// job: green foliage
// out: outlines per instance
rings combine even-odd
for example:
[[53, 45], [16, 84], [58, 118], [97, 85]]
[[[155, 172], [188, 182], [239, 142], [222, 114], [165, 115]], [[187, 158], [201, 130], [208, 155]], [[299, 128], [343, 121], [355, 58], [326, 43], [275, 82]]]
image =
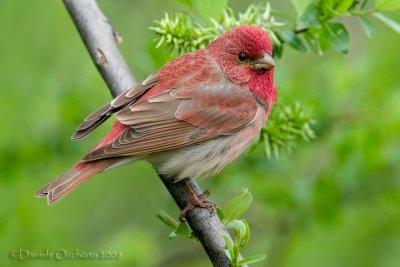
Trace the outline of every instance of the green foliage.
[[375, 30], [372, 25], [370, 21], [365, 17], [360, 16], [359, 19], [360, 22], [368, 37], [368, 38], [372, 39], [375, 34]]
[[[157, 35], [158, 46], [164, 45], [178, 54], [186, 53], [204, 47], [219, 36], [225, 31], [239, 25], [246, 24], [259, 26], [268, 31], [276, 51], [275, 56], [280, 58], [285, 44], [303, 53], [308, 52], [307, 46], [310, 46], [311, 50], [322, 54], [329, 49], [313, 49], [317, 47], [327, 47], [331, 46], [341, 53], [347, 55], [350, 48], [350, 37], [344, 24], [340, 22], [332, 22], [332, 20], [348, 16], [358, 16], [364, 18], [363, 26], [365, 27], [365, 18], [371, 15], [380, 20], [398, 32], [400, 32], [398, 23], [376, 11], [385, 10], [395, 10], [400, 9], [399, 0], [377, 0], [375, 7], [367, 10], [366, 5], [367, 1], [343, 0], [327, 0], [301, 1], [293, 0], [292, 3], [298, 14], [299, 19], [286, 19], [286, 21], [277, 21], [276, 17], [283, 17], [281, 12], [271, 11], [270, 3], [251, 4], [244, 13], [240, 13], [236, 16], [231, 8], [226, 7], [221, 11], [220, 16], [212, 15], [209, 20], [196, 20], [196, 14], [204, 19], [205, 14], [203, 10], [207, 9], [217, 11], [224, 7], [225, 1], [217, 1], [213, 4], [208, 1], [187, 1], [192, 8], [192, 15], [180, 13], [174, 15], [172, 19], [167, 13], [164, 18], [156, 22], [156, 26], [151, 28]], [[371, 36], [372, 27], [369, 23], [367, 35]], [[285, 18], [290, 17], [285, 14]]]
[[[224, 211], [221, 208], [217, 207], [217, 214], [223, 222], [226, 225], [238, 219], [247, 211], [250, 206], [252, 202], [252, 196], [248, 189], [243, 189], [243, 192], [239, 195], [229, 200]], [[186, 221], [181, 221], [179, 222], [166, 212], [161, 209], [156, 215], [164, 224], [174, 229], [168, 236], [169, 239], [176, 237], [184, 237], [192, 239], [193, 241], [197, 241], [197, 239], [194, 235]]]
[[265, 260], [266, 256], [263, 254], [258, 255], [250, 256], [240, 259], [239, 255], [241, 250], [248, 244], [250, 237], [250, 231], [249, 226], [246, 221], [247, 220], [242, 219], [242, 220], [235, 219], [226, 224], [226, 229], [233, 229], [233, 240], [225, 233], [221, 233], [223, 237], [227, 247], [225, 250], [225, 253], [232, 262], [232, 267], [239, 267], [248, 264], [250, 264]]
[[[223, 222], [227, 230], [233, 229], [233, 241], [227, 233], [220, 233], [224, 239], [227, 246], [225, 253], [232, 262], [232, 267], [239, 267], [243, 265], [258, 262], [263, 260], [267, 257], [263, 255], [250, 256], [240, 260], [239, 256], [241, 251], [248, 243], [250, 238], [250, 231], [249, 226], [245, 220], [240, 218], [249, 208], [251, 206], [253, 199], [251, 194], [247, 189], [243, 189], [243, 192], [239, 195], [232, 198], [228, 201], [224, 210], [218, 207], [217, 208], [217, 214]], [[156, 216], [166, 225], [174, 229], [168, 236], [169, 239], [176, 237], [183, 237], [188, 238], [194, 241], [197, 241], [197, 239], [186, 222], [178, 222], [170, 215], [164, 211], [160, 210]]]
[[225, 212], [219, 212], [218, 214], [225, 224], [226, 224], [241, 217], [245, 211], [247, 211], [253, 201], [251, 193], [247, 189], [243, 189], [243, 192], [239, 195], [229, 200], [224, 211]]
[[350, 41], [349, 33], [347, 31], [343, 24], [339, 23], [327, 22], [322, 25], [322, 28], [321, 33], [324, 39], [326, 37], [326, 41], [330, 43], [336, 50], [346, 55], [349, 53]]
[[198, 241], [191, 230], [190, 227], [186, 221], [179, 221], [181, 222], [176, 221], [173, 217], [161, 209], [156, 215], [156, 217], [160, 219], [163, 223], [170, 227], [174, 229], [168, 236], [169, 240], [175, 237], [185, 237], [193, 240], [194, 241]]
[[267, 257], [264, 255], [258, 255], [246, 257], [244, 259], [240, 259], [239, 256], [242, 249], [248, 244], [250, 237], [250, 229], [248, 224], [245, 220], [240, 218], [248, 209], [251, 205], [253, 201], [251, 194], [246, 187], [241, 194], [237, 196], [230, 199], [227, 204], [225, 210], [219, 209], [217, 214], [223, 222], [227, 230], [233, 229], [233, 240], [225, 233], [221, 233], [224, 239], [227, 246], [225, 252], [228, 257], [231, 261], [233, 267], [239, 267], [243, 265], [248, 264], [255, 263], [263, 260]]
[[256, 149], [259, 144], [263, 145], [266, 157], [271, 158], [272, 155], [279, 159], [280, 150], [284, 149], [290, 153], [297, 140], [302, 139], [306, 141], [309, 141], [315, 138], [315, 134], [312, 128], [312, 126], [315, 122], [313, 115], [309, 110], [303, 108], [299, 102], [295, 102], [294, 104], [286, 106], [278, 104], [278, 108], [273, 109], [267, 123], [263, 127], [260, 132], [259, 138], [253, 145], [252, 150]]
[[[239, 13], [237, 18], [232, 9], [228, 7], [224, 8], [218, 19], [211, 18], [209, 22], [204, 25], [203, 21], [195, 19], [195, 14], [190, 15], [182, 13], [178, 13], [172, 16], [167, 13], [163, 19], [155, 22], [156, 26], [150, 28], [157, 34], [157, 47], [163, 45], [179, 55], [190, 52], [204, 47], [217, 38], [225, 31], [239, 25], [248, 24], [253, 24], [268, 30], [285, 25], [276, 21], [272, 15], [269, 3], [266, 4], [250, 5], [244, 13]], [[269, 31], [275, 42], [279, 43], [279, 39], [275, 36], [273, 31]]]
[[[283, 41], [296, 50], [303, 53], [308, 51], [308, 49], [305, 43], [302, 38], [301, 38], [296, 34], [292, 31], [285, 31], [280, 34], [280, 37]], [[278, 49], [280, 48], [275, 48]]]

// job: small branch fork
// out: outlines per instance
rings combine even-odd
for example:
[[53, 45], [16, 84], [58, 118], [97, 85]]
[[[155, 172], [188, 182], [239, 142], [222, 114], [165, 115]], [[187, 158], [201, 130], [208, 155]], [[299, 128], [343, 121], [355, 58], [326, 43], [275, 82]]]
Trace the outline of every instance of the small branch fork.
[[[98, 6], [95, 0], [64, 0], [65, 5], [90, 54], [93, 61], [101, 74], [111, 93], [114, 97], [135, 85], [135, 79], [124, 59], [118, 50], [117, 46], [122, 40], [121, 36], [115, 32], [108, 20]], [[186, 219], [194, 233], [201, 243], [214, 266], [223, 267], [231, 266], [231, 262], [224, 252], [226, 246], [221, 234], [226, 231], [225, 227], [216, 214], [211, 214], [209, 210], [204, 208], [195, 208], [188, 213]], [[162, 175], [158, 175], [181, 210], [185, 207], [189, 201], [189, 197], [185, 190], [185, 186], [183, 181], [174, 183], [172, 179]], [[194, 180], [188, 178], [187, 182], [190, 186], [192, 190], [198, 197], [203, 192]]]

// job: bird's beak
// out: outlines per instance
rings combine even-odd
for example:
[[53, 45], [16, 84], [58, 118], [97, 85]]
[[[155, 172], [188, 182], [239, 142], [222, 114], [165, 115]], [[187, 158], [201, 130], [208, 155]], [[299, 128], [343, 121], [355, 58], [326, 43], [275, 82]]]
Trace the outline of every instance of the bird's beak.
[[263, 57], [260, 58], [254, 61], [254, 62], [252, 65], [253, 68], [258, 71], [267, 71], [275, 67], [275, 62], [273, 58], [269, 54], [265, 53], [264, 53]]

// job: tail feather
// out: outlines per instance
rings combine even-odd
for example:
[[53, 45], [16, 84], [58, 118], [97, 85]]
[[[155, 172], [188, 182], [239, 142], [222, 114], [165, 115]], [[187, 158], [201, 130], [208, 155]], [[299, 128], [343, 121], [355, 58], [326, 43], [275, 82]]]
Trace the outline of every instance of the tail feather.
[[80, 184], [88, 179], [94, 175], [102, 171], [110, 166], [114, 163], [114, 160], [101, 160], [103, 161], [89, 162], [80, 162], [75, 165], [65, 173], [63, 175], [49, 183], [36, 192], [36, 197], [47, 197], [48, 203], [50, 205], [62, 199], [75, 188]]

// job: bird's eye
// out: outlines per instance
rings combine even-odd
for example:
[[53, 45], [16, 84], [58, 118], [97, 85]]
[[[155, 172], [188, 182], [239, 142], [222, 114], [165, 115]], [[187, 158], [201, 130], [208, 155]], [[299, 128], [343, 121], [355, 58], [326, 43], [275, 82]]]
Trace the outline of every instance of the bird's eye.
[[241, 52], [238, 54], [238, 59], [243, 62], [247, 60], [248, 58], [248, 57], [245, 53]]

